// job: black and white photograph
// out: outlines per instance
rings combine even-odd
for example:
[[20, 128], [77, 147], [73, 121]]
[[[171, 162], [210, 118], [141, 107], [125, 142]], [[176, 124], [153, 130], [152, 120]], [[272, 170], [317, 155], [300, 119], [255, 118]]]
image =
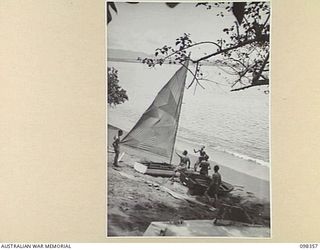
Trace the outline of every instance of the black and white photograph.
[[106, 214], [106, 237], [205, 237], [228, 238], [271, 238], [271, 197], [270, 114], [271, 84], [270, 80], [271, 26], [271, 5], [269, 1], [249, 2], [106, 2], [106, 63], [107, 115]]

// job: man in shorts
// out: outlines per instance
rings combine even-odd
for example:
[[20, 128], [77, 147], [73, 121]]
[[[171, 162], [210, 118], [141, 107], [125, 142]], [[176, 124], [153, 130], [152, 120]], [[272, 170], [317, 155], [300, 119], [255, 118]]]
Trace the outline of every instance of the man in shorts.
[[176, 153], [179, 157], [180, 158], [180, 162], [178, 166], [176, 167], [174, 171], [174, 175], [169, 179], [172, 181], [173, 181], [175, 176], [176, 176], [177, 171], [178, 172], [187, 171], [185, 170], [190, 169], [191, 161], [190, 163], [190, 158], [187, 156], [188, 154], [187, 150], [184, 150], [182, 154], [183, 155], [181, 155], [176, 152]]
[[202, 146], [201, 149], [197, 150], [194, 149], [194, 153], [198, 153], [199, 151], [200, 155], [197, 162], [194, 165], [194, 171], [196, 172], [198, 167], [202, 160], [204, 160], [207, 155], [205, 151], [204, 152], [205, 146]]
[[216, 165], [214, 167], [214, 173], [212, 176], [211, 182], [209, 186], [204, 194], [208, 200], [209, 202], [210, 200], [210, 196], [212, 197], [213, 195], [214, 201], [213, 206], [216, 207], [217, 205], [219, 188], [221, 184], [222, 180], [220, 173], [217, 171], [219, 171], [219, 167], [220, 166]]
[[116, 167], [120, 167], [118, 165], [118, 160], [120, 152], [120, 144], [119, 146], [121, 139], [121, 137], [123, 133], [124, 132], [120, 129], [118, 132], [118, 133], [115, 137], [114, 135], [114, 140], [112, 144], [114, 148], [115, 154], [114, 161], [113, 165]]
[[202, 158], [199, 166], [200, 170], [200, 175], [208, 176], [208, 172], [210, 168], [210, 163], [208, 162], [209, 156], [207, 155], [205, 155], [203, 160]]

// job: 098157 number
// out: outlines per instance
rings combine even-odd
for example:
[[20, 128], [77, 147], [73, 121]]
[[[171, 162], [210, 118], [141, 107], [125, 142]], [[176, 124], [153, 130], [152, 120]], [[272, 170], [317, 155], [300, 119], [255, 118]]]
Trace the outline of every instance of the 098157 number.
[[313, 243], [315, 244], [311, 244], [303, 243], [305, 244], [300, 244], [300, 248], [309, 249], [314, 249], [318, 247], [318, 244]]

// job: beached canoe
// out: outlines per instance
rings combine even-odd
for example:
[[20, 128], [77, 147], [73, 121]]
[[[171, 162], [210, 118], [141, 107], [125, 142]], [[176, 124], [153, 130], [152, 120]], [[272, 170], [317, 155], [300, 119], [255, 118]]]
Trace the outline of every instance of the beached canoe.
[[[184, 172], [180, 172], [180, 179], [181, 183], [189, 188], [191, 194], [194, 195], [203, 195], [204, 193], [207, 189], [211, 181], [211, 178], [194, 172], [188, 171]], [[231, 192], [234, 188], [232, 185], [226, 182], [222, 181], [222, 182], [219, 189], [219, 194], [225, 194]]]

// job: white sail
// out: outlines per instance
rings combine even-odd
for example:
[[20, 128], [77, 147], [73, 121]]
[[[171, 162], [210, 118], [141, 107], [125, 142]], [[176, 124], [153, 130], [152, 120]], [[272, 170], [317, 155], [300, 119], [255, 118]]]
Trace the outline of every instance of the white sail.
[[[143, 150], [155, 155], [160, 156], [164, 161], [171, 162], [172, 158], [178, 125], [180, 114], [187, 72], [188, 60], [173, 76], [165, 86], [160, 90], [150, 107], [146, 110], [133, 128], [124, 138], [121, 143], [124, 145], [141, 150]], [[149, 160], [153, 161], [152, 156], [149, 156]], [[155, 158], [159, 160], [159, 157]]]

